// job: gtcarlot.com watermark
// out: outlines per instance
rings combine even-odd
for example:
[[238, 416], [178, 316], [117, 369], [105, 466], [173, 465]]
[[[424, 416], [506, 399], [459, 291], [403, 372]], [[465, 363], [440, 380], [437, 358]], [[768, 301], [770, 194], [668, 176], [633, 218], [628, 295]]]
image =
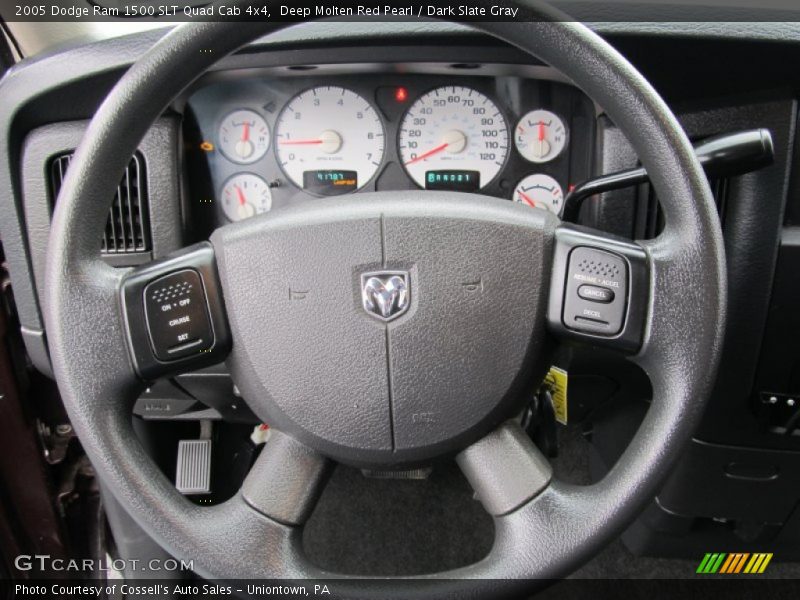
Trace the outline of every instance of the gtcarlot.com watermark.
[[27, 572], [33, 571], [54, 573], [65, 572], [79, 572], [83, 573], [98, 572], [155, 572], [190, 571], [194, 569], [193, 560], [161, 559], [142, 560], [136, 559], [115, 559], [108, 557], [101, 559], [65, 559], [44, 555], [20, 555], [15, 558], [14, 565], [17, 570]]

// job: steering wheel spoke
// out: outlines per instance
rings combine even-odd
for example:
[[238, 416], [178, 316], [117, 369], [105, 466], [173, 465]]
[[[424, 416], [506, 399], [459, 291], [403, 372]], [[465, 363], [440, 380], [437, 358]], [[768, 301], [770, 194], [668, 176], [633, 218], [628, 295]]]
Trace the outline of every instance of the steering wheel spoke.
[[458, 464], [472, 486], [487, 512], [495, 517], [507, 514], [527, 503], [546, 489], [552, 478], [552, 466], [515, 421], [509, 421], [460, 453], [456, 459]]
[[286, 434], [273, 429], [273, 433], [244, 481], [241, 492], [246, 503], [260, 513], [274, 520], [287, 525], [301, 525], [309, 518], [330, 474], [333, 463], [310, 448]]
[[164, 259], [150, 263], [126, 274], [120, 283], [120, 298], [130, 353], [137, 373], [144, 379], [149, 380], [207, 366], [224, 360], [232, 346], [212, 245], [201, 243], [183, 250]]
[[596, 231], [573, 225], [562, 225], [556, 231], [548, 310], [548, 324], [550, 331], [560, 337], [619, 350], [629, 354], [637, 353], [643, 342], [649, 303], [649, 259], [644, 247], [627, 240], [602, 234]]

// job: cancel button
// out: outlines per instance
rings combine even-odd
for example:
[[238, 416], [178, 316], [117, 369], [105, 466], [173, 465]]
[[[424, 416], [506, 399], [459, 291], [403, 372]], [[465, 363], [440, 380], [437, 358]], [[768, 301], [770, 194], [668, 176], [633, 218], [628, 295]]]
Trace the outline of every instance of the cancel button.
[[582, 285], [577, 289], [578, 296], [583, 299], [589, 301], [601, 303], [611, 303], [614, 299], [615, 295], [611, 289], [603, 287], [591, 285]]

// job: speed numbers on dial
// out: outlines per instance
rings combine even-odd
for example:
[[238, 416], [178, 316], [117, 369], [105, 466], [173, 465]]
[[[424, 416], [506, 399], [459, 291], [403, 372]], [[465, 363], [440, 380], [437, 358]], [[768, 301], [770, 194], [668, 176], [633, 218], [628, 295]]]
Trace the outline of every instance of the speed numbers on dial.
[[223, 186], [222, 193], [222, 207], [227, 218], [232, 221], [237, 221], [270, 211], [272, 204], [272, 197], [270, 188], [266, 181], [255, 175], [248, 173], [240, 173], [227, 180]]
[[408, 110], [401, 125], [399, 137], [400, 156], [410, 177], [422, 188], [430, 188], [429, 182], [441, 183], [442, 172], [476, 173], [479, 180], [475, 189], [484, 188], [498, 173], [504, 164], [508, 153], [509, 135], [505, 120], [499, 108], [485, 95], [473, 89], [461, 86], [448, 86], [435, 89], [420, 97]]
[[[310, 89], [291, 99], [279, 116], [275, 133], [277, 158], [286, 176], [297, 186], [316, 194], [334, 194], [346, 189], [360, 189], [374, 176], [383, 159], [385, 144], [383, 125], [375, 110], [367, 100], [355, 93], [342, 87], [327, 86]], [[318, 186], [320, 180], [340, 181], [330, 175], [342, 175], [341, 181], [348, 182], [347, 186]]]

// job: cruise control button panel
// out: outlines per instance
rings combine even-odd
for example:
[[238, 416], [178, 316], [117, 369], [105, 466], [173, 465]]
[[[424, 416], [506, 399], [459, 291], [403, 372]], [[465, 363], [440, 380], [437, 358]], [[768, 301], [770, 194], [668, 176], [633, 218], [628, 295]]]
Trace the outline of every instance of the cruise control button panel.
[[159, 360], [167, 362], [176, 360], [199, 353], [210, 348], [213, 344], [213, 331], [209, 316], [206, 296], [200, 275], [194, 269], [185, 269], [164, 276], [148, 284], [144, 290], [144, 302], [148, 331], [154, 355]]
[[136, 372], [144, 381], [153, 381], [162, 377], [171, 376], [222, 362], [228, 354], [232, 345], [213, 248], [208, 242], [202, 242], [129, 271], [123, 276], [120, 289], [120, 298], [126, 325], [129, 351]]
[[563, 325], [572, 330], [600, 335], [612, 336], [621, 332], [624, 325], [628, 287], [628, 266], [624, 258], [610, 252], [589, 247], [576, 247], [570, 252], [564, 301]]
[[649, 273], [649, 260], [645, 249], [637, 243], [621, 238], [599, 233], [577, 225], [563, 224], [555, 231], [555, 245], [547, 315], [548, 329], [559, 337], [614, 349], [631, 354], [638, 352], [642, 345], [649, 307], [650, 282]]

